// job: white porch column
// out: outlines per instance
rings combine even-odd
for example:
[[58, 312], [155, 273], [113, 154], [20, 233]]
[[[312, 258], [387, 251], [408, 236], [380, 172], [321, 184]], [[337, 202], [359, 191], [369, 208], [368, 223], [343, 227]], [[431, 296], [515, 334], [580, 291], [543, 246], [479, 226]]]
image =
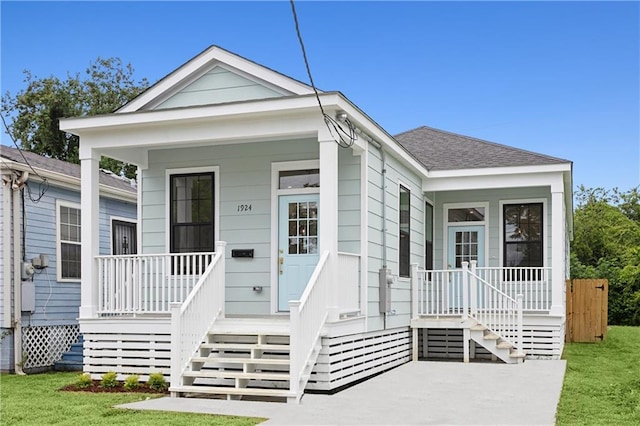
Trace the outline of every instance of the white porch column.
[[80, 149], [81, 175], [81, 257], [82, 261], [81, 272], [81, 304], [79, 312], [80, 318], [92, 318], [96, 316], [98, 300], [98, 276], [95, 258], [99, 253], [99, 165], [100, 155], [91, 149]]
[[552, 282], [552, 295], [550, 315], [565, 315], [563, 296], [565, 285], [565, 270], [567, 259], [565, 258], [566, 230], [564, 199], [563, 189], [555, 189], [552, 185], [551, 202], [551, 221], [552, 229], [551, 236], [552, 272], [551, 276]]
[[332, 139], [324, 138], [319, 141], [320, 192], [319, 201], [319, 247], [323, 253], [326, 249], [330, 252], [328, 263], [331, 286], [328, 297], [327, 304], [329, 311], [329, 321], [338, 320], [338, 309], [339, 303], [337, 265], [338, 237], [338, 144]]

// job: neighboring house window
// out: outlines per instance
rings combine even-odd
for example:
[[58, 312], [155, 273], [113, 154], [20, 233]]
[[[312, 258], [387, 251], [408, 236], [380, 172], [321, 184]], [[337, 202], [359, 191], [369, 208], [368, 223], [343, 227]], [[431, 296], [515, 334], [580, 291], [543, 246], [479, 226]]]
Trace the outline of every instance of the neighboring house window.
[[543, 203], [531, 203], [529, 204], [509, 204], [503, 206], [504, 228], [504, 266], [509, 267], [539, 267], [543, 266]]
[[67, 203], [59, 200], [56, 205], [57, 209], [58, 238], [57, 253], [57, 258], [58, 280], [75, 280], [81, 279], [81, 217], [80, 208], [77, 204]]
[[112, 255], [118, 255], [137, 254], [137, 240], [136, 223], [123, 220], [112, 219], [112, 227], [111, 231], [112, 239]]
[[434, 219], [434, 209], [432, 205], [427, 202], [425, 205], [425, 270], [433, 270], [433, 241]]
[[214, 172], [183, 174], [170, 175], [170, 203], [170, 251], [173, 253], [214, 252]]
[[410, 191], [401, 185], [400, 187], [399, 202], [399, 276], [404, 277], [409, 277], [410, 273]]

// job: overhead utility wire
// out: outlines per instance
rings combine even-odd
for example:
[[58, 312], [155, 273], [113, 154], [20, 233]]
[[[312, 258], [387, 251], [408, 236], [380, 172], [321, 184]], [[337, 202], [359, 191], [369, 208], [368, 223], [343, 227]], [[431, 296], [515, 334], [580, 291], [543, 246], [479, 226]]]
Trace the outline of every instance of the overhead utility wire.
[[307, 73], [317, 101], [327, 127], [331, 133], [338, 136], [333, 138], [339, 146], [345, 148], [351, 147], [354, 143], [357, 136], [356, 135], [354, 129], [348, 118], [345, 118], [345, 123], [348, 127], [348, 132], [332, 117], [325, 113], [316, 87], [312, 75], [300, 29], [294, 2], [294, 0], [290, 0], [291, 7], [297, 35], [301, 49]]
[[28, 182], [25, 183], [28, 193], [30, 200], [35, 203], [39, 202], [48, 190], [49, 184], [47, 179], [39, 174], [28, 161], [22, 150], [11, 133], [8, 126], [6, 122], [3, 114], [0, 114], [0, 119], [1, 119], [7, 134], [19, 152], [23, 159], [25, 163], [31, 170], [41, 181], [39, 184], [38, 195], [34, 197], [31, 190], [30, 186]]

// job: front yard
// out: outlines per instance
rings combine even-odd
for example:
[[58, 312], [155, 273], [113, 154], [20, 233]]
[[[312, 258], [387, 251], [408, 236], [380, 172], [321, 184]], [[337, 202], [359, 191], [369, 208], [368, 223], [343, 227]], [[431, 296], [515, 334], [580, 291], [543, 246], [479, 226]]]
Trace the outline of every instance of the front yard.
[[113, 408], [114, 405], [143, 400], [157, 395], [129, 393], [96, 393], [59, 391], [60, 388], [75, 381], [79, 373], [47, 373], [24, 376], [20, 376], [4, 374], [0, 375], [0, 422], [3, 426], [16, 425], [125, 425], [209, 425], [252, 426], [264, 421], [264, 419], [196, 414], [175, 413], [119, 409]]
[[606, 342], [596, 344], [582, 343], [566, 344], [563, 357], [567, 360], [567, 369], [556, 417], [558, 425], [640, 425], [640, 327], [632, 327], [612, 326], [609, 330]]

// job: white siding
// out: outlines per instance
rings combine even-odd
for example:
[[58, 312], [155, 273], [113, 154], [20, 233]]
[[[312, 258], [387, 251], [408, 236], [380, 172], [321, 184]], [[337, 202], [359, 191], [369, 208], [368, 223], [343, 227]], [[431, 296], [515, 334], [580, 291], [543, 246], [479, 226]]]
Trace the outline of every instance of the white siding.
[[221, 103], [279, 97], [283, 95], [280, 93], [257, 82], [231, 72], [223, 68], [217, 67], [211, 70], [194, 82], [190, 84], [168, 99], [160, 104], [154, 109], [160, 109]]
[[[271, 204], [271, 162], [318, 159], [318, 141], [310, 140], [293, 140], [288, 141], [267, 142], [181, 149], [152, 151], [149, 156], [151, 167], [143, 171], [142, 190], [142, 221], [138, 223], [142, 228], [142, 248], [144, 253], [161, 253], [168, 252], [166, 245], [166, 169], [214, 166], [219, 166], [220, 196], [220, 222], [214, 225], [220, 229], [220, 239], [227, 242], [226, 281], [227, 312], [231, 314], [270, 314]], [[233, 248], [254, 249], [254, 259], [231, 258], [230, 253]], [[251, 211], [238, 212], [239, 204], [251, 204]], [[263, 292], [252, 292], [252, 286], [263, 286]]]

